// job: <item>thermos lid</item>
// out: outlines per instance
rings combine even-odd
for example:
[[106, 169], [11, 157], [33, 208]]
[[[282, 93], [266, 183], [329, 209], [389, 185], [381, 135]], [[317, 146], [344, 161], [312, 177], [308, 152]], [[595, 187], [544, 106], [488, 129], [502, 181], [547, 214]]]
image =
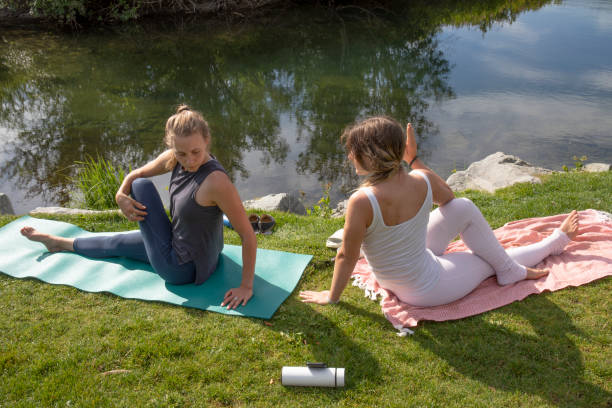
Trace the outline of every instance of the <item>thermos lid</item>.
[[345, 385], [345, 369], [343, 368], [336, 368], [336, 387], [344, 387]]

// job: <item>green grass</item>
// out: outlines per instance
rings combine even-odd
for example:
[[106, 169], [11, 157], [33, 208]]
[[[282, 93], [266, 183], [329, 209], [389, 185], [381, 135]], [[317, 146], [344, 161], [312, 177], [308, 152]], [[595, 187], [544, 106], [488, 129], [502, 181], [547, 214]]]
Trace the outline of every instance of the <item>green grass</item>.
[[[610, 294], [612, 281], [608, 278], [580, 287], [538, 295], [487, 313], [457, 321], [420, 324], [414, 336], [399, 338], [381, 313], [379, 304], [364, 297], [361, 290], [349, 286], [339, 305], [322, 307], [302, 304], [296, 295], [300, 289], [327, 289], [333, 269], [332, 252], [324, 247], [326, 237], [342, 225], [342, 221], [275, 213], [278, 224], [272, 236], [258, 236], [259, 246], [315, 255], [297, 289], [269, 321], [232, 317], [159, 303], [123, 299], [109, 294], [89, 294], [72, 288], [0, 276], [0, 406], [12, 407], [29, 406], [174, 406], [178, 407], [221, 406], [393, 406], [462, 407], [466, 406], [521, 407], [548, 406], [577, 407], [610, 407], [612, 403], [612, 333], [610, 323]], [[467, 192], [495, 227], [517, 218], [548, 215], [576, 209], [594, 208], [612, 212], [612, 173], [600, 174], [567, 173], [548, 177], [542, 185], [518, 185], [493, 194]], [[347, 385], [344, 389], [286, 388], [279, 384], [282, 365], [304, 365], [306, 361], [320, 361], [347, 369]], [[55, 217], [93, 231], [130, 229], [136, 227], [117, 215], [80, 217]], [[228, 243], [239, 243], [237, 235], [232, 231], [225, 236]], [[113, 369], [131, 370], [126, 373], [102, 375]], [[16, 217], [2, 216], [0, 226]]]
[[77, 170], [77, 174], [73, 181], [75, 185], [79, 190], [82, 196], [76, 201], [81, 201], [81, 206], [90, 209], [100, 210], [116, 208], [115, 195], [125, 175], [124, 170], [116, 167], [109, 161], [100, 156], [96, 158], [88, 157], [84, 162], [76, 162]]

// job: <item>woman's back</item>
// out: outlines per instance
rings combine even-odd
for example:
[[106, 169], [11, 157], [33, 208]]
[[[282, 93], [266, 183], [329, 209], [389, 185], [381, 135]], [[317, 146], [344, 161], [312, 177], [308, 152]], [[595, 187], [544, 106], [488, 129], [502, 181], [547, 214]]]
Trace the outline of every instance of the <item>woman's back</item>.
[[426, 248], [427, 225], [432, 204], [432, 192], [427, 177], [423, 172], [414, 171], [410, 174], [398, 175], [397, 180], [361, 189], [369, 199], [373, 214], [371, 224], [367, 227], [362, 246], [367, 260], [381, 286], [392, 290], [396, 287], [407, 288], [416, 291], [426, 290], [437, 281], [439, 269], [434, 256]]
[[404, 170], [400, 170], [397, 175], [384, 182], [371, 186], [371, 189], [375, 195], [382, 213], [382, 217], [386, 226], [392, 226], [397, 225], [409, 220], [415, 216], [421, 208], [426, 199], [428, 187], [425, 177], [422, 172], [414, 172], [408, 173]]

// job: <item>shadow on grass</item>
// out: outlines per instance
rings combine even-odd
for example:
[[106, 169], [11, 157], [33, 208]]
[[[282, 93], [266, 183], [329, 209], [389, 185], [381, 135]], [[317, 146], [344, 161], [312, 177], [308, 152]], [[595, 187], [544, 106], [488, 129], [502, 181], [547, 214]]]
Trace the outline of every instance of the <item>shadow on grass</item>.
[[[269, 329], [279, 332], [288, 333], [290, 337], [300, 332], [295, 341], [306, 343], [303, 353], [295, 355], [293, 361], [289, 360], [286, 365], [306, 365], [307, 360], [327, 363], [331, 367], [346, 367], [346, 388], [332, 389], [328, 391], [340, 397], [345, 393], [341, 390], [354, 388], [363, 381], [374, 383], [380, 383], [380, 368], [377, 360], [365, 345], [358, 344], [333, 321], [324, 315], [317, 312], [317, 308], [290, 297], [285, 303], [282, 311]], [[323, 389], [317, 387], [288, 387], [287, 390], [293, 393], [320, 395]], [[346, 318], [351, 318], [349, 314], [340, 308], [334, 311], [346, 315]], [[344, 320], [343, 317], [334, 317], [333, 320]]]
[[[379, 364], [366, 345], [357, 344], [352, 337], [344, 332], [335, 321], [344, 319], [330, 318], [320, 313], [313, 307], [290, 297], [281, 307], [274, 319], [265, 323], [258, 319], [246, 317], [244, 318], [261, 325], [261, 330], [277, 333], [272, 338], [282, 337], [281, 345], [271, 346], [277, 348], [272, 365], [279, 364], [274, 369], [280, 381], [281, 366], [305, 366], [307, 362], [324, 362], [330, 367], [344, 367], [346, 371], [346, 382], [345, 387], [334, 388], [322, 387], [299, 387], [281, 386], [281, 395], [276, 397], [286, 401], [282, 406], [300, 406], [300, 402], [311, 397], [317, 406], [334, 406], [347, 398], [347, 393], [357, 388], [363, 388], [362, 383], [367, 383], [366, 388], [381, 382], [380, 369]], [[184, 313], [200, 317], [206, 312], [194, 309], [187, 309]], [[338, 310], [342, 315], [346, 312]]]
[[568, 315], [543, 294], [536, 299], [516, 304], [507, 309], [507, 313], [514, 314], [528, 320], [534, 333], [519, 333], [513, 329], [487, 321], [483, 315], [475, 316], [460, 322], [435, 323], [424, 325], [413, 338], [425, 348], [430, 350], [446, 361], [458, 372], [498, 390], [538, 395], [556, 405], [564, 407], [587, 406], [605, 406], [612, 401], [612, 394], [595, 385], [583, 381], [584, 367], [581, 353], [570, 337], [570, 334], [584, 336], [572, 323]]
[[388, 332], [392, 333], [396, 332], [396, 331], [389, 321], [385, 318], [377, 302], [371, 302], [376, 305], [376, 309], [380, 311], [380, 313], [373, 313], [370, 311], [360, 307], [354, 305], [347, 302], [341, 302], [338, 306], [348, 311], [352, 315], [360, 316], [368, 320], [368, 329], [375, 330], [379, 330]]

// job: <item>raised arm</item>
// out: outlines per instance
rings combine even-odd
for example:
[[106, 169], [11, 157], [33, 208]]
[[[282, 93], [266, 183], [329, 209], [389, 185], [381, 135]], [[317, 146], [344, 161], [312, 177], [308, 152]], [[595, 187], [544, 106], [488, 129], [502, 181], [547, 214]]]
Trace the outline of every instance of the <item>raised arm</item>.
[[405, 150], [403, 160], [409, 163], [412, 169], [423, 171], [427, 176], [430, 182], [432, 190], [433, 200], [435, 204], [442, 206], [453, 199], [455, 196], [452, 190], [444, 180], [432, 170], [425, 165], [417, 155], [417, 147], [415, 134], [412, 125], [408, 123], [406, 131], [407, 137]]
[[348, 282], [351, 275], [359, 258], [361, 244], [364, 238], [367, 226], [371, 222], [373, 215], [372, 208], [366, 195], [362, 192], [357, 192], [350, 197], [347, 207], [342, 245], [337, 253], [335, 261], [333, 277], [330, 290], [320, 291], [304, 291], [300, 292], [300, 297], [303, 302], [320, 304], [337, 303]]
[[227, 309], [234, 309], [240, 305], [245, 306], [253, 294], [254, 271], [256, 258], [257, 241], [252, 227], [247, 217], [239, 195], [235, 187], [227, 175], [219, 170], [209, 175], [200, 189], [196, 194], [196, 201], [200, 202], [198, 197], [206, 197], [220, 207], [220, 208], [227, 216], [234, 229], [240, 236], [242, 243], [242, 258], [243, 264], [241, 285], [237, 288], [232, 288], [227, 291], [221, 304], [223, 306], [227, 305]]
[[171, 159], [173, 152], [170, 150], [166, 150], [153, 160], [141, 167], [130, 172], [124, 179], [116, 194], [115, 199], [120, 209], [127, 218], [132, 221], [142, 221], [147, 214], [145, 206], [132, 198], [130, 194], [132, 182], [138, 178], [150, 177], [162, 174], [169, 171], [166, 167], [167, 161]]

